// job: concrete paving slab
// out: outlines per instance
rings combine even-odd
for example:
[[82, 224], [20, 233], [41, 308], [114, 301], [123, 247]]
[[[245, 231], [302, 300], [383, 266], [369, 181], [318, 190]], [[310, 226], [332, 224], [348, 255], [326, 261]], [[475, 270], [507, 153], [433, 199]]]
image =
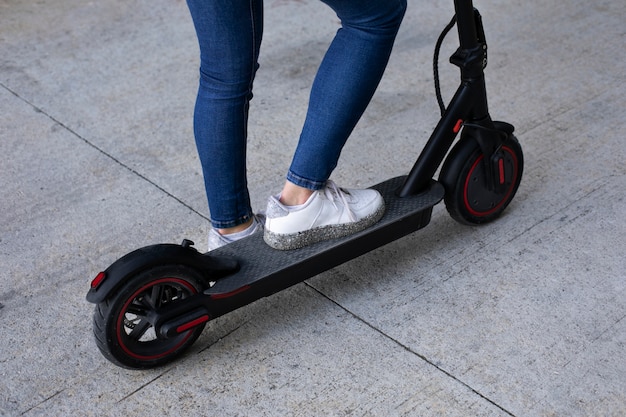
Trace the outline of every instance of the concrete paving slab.
[[4, 65], [7, 85], [27, 101], [70, 128], [78, 135], [127, 166], [157, 183], [169, 192], [184, 196], [196, 210], [206, 212], [206, 198], [197, 191], [197, 184], [202, 182], [193, 141], [190, 111], [194, 104], [197, 73], [195, 37], [185, 2], [163, 2], [159, 5], [131, 5], [124, 2], [93, 2], [67, 1], [35, 8], [27, 3], [12, 5], [10, 10], [23, 11], [17, 18], [22, 25], [14, 32], [8, 26], [5, 37], [7, 61]]
[[[0, 416], [19, 414], [65, 390], [64, 385], [84, 373], [90, 374], [101, 359], [90, 336], [90, 318], [93, 308], [84, 301], [84, 290], [92, 275], [125, 252], [136, 248], [130, 241], [141, 241], [145, 244], [169, 241], [175, 236], [205, 239], [207, 229], [202, 227], [206, 220], [131, 171], [122, 167], [35, 108], [3, 89], [0, 93], [0, 106], [10, 111], [12, 118], [3, 118], [0, 130], [3, 134], [0, 151], [14, 156], [2, 165], [3, 195], [11, 197], [0, 200], [0, 208], [3, 214], [0, 260], [2, 275], [0, 282], [0, 317], [3, 327], [0, 343], [0, 373], [5, 381], [0, 398]], [[116, 385], [115, 378], [109, 384]]]
[[[85, 390], [80, 380], [46, 403], [44, 409], [34, 409], [26, 415], [43, 415], [70, 410], [75, 401], [83, 402], [85, 415], [141, 415], [146, 410], [163, 415], [181, 414], [192, 416], [215, 415], [347, 415], [354, 414], [377, 415], [405, 415], [454, 410], [446, 415], [507, 415], [501, 409], [485, 401], [467, 387], [452, 380], [381, 334], [375, 335], [365, 323], [355, 324], [351, 315], [306, 286], [299, 286], [268, 300], [262, 301], [247, 308], [249, 316], [245, 323], [224, 338], [192, 356], [193, 360], [180, 362], [167, 370], [142, 372], [142, 378], [136, 378], [137, 371], [117, 376], [125, 379], [122, 388], [132, 380], [137, 388], [125, 392], [120, 389], [111, 392], [108, 384], [96, 384], [84, 377], [91, 390]], [[96, 370], [106, 376], [111, 373], [103, 368]]]
[[[190, 123], [197, 76], [197, 45], [184, 1], [15, 1], [0, 3], [0, 151], [6, 156], [0, 169], [0, 416], [114, 415], [257, 415], [485, 416], [516, 415], [620, 416], [626, 413], [625, 345], [624, 206], [626, 148], [622, 142], [626, 68], [620, 60], [626, 3], [603, 0], [590, 4], [577, 0], [555, 3], [475, 0], [484, 18], [490, 49], [487, 83], [492, 117], [514, 123], [526, 156], [526, 171], [517, 197], [500, 221], [477, 229], [459, 226], [438, 206], [429, 227], [302, 284], [211, 322], [187, 356], [167, 367], [141, 372], [118, 369], [100, 356], [90, 334], [92, 306], [83, 300], [91, 276], [124, 253], [142, 245], [192, 238], [204, 250], [208, 216]], [[250, 181], [254, 207], [262, 208], [267, 195], [279, 189], [302, 123], [311, 79], [338, 22], [334, 15], [317, 1], [267, 0], [265, 37], [250, 121]], [[343, 184], [367, 186], [406, 172], [438, 119], [430, 66], [434, 41], [452, 14], [452, 4], [411, 4], [382, 84], [343, 154], [334, 179]], [[453, 37], [443, 45], [441, 71], [444, 96], [449, 97], [457, 86], [458, 72], [445, 59], [457, 47]]]
[[[524, 230], [515, 214], [507, 214], [495, 224], [471, 230], [456, 224], [439, 210], [429, 228], [388, 246], [364, 259], [357, 260], [336, 269], [337, 279], [312, 280], [312, 285], [373, 326], [452, 374], [463, 376], [462, 380], [516, 415], [522, 415], [550, 393], [565, 386], [573, 393], [588, 369], [582, 368], [579, 376], [563, 381], [559, 375], [577, 357], [597, 348], [592, 343], [602, 332], [610, 331], [626, 316], [623, 300], [626, 295], [623, 252], [626, 229], [618, 213], [626, 212], [623, 196], [626, 186], [622, 165], [625, 151], [618, 138], [595, 124], [592, 131], [586, 120], [603, 115], [617, 120], [620, 107], [600, 104], [620, 102], [620, 92], [609, 91], [571, 114], [564, 114], [552, 123], [563, 127], [566, 120], [578, 120], [579, 124], [563, 129], [569, 140], [530, 164], [520, 199], [511, 208], [525, 217]], [[602, 408], [624, 410], [624, 380], [606, 378], [607, 391], [620, 394], [595, 397], [593, 403]], [[569, 397], [570, 407], [560, 404], [566, 415], [585, 415], [585, 409], [578, 408], [578, 399]], [[623, 369], [621, 358], [609, 359], [612, 369]], [[599, 155], [606, 155], [601, 166], [593, 163]], [[611, 349], [620, 349], [621, 343], [616, 338]], [[372, 271], [378, 272], [379, 278], [371, 281]], [[550, 138], [554, 128], [544, 126]], [[534, 410], [541, 416], [548, 408]], [[386, 316], [381, 311], [394, 312]]]

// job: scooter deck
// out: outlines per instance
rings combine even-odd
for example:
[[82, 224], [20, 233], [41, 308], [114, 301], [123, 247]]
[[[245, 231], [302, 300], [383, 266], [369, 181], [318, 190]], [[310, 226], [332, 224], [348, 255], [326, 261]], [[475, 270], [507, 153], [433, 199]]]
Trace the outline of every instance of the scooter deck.
[[321, 242], [300, 249], [284, 251], [271, 248], [263, 240], [262, 232], [212, 251], [210, 255], [233, 258], [239, 263], [239, 269], [232, 274], [220, 279], [204, 293], [217, 298], [228, 297], [253, 288], [256, 294], [269, 295], [328, 270], [426, 226], [430, 220], [433, 206], [443, 199], [444, 187], [433, 180], [427, 190], [418, 195], [400, 198], [395, 193], [403, 183], [406, 177], [397, 177], [371, 187], [379, 191], [385, 200], [386, 208], [385, 214], [379, 222], [363, 231], [344, 237]]

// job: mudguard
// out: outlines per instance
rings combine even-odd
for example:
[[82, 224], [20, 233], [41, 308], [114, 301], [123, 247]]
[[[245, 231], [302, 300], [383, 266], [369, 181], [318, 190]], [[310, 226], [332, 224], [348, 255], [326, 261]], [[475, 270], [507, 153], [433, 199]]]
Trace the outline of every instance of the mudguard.
[[90, 303], [99, 303], [105, 300], [111, 293], [115, 291], [130, 278], [147, 269], [161, 265], [176, 264], [188, 266], [198, 270], [205, 279], [207, 283], [237, 271], [239, 267], [235, 259], [228, 257], [219, 257], [213, 256], [208, 253], [202, 254], [192, 247], [193, 243], [185, 239], [181, 245], [171, 244], [157, 244], [144, 247], [131, 252], [122, 257], [109, 266], [105, 271], [99, 273], [92, 283], [86, 298]]

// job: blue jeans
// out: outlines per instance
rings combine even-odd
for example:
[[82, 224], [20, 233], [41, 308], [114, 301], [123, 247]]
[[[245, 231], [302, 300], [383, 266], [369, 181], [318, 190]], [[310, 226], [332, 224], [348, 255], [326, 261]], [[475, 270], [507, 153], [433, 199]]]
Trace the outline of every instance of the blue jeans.
[[[194, 115], [194, 134], [202, 167], [213, 228], [227, 228], [244, 223], [252, 217], [246, 177], [246, 149], [248, 112], [258, 60], [263, 30], [263, 0], [187, 0], [194, 23], [200, 47], [200, 80]], [[369, 103], [378, 85], [388, 61], [396, 35], [406, 9], [406, 0], [321, 0], [334, 10], [341, 21], [341, 25], [319, 68], [312, 87], [307, 115], [291, 165], [287, 173], [287, 180], [297, 185], [313, 190], [322, 189], [336, 165], [343, 146]]]

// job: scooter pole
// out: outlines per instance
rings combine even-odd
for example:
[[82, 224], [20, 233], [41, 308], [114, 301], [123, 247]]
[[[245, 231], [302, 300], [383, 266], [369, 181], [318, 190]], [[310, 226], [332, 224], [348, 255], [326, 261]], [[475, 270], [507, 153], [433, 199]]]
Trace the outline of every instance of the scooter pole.
[[406, 197], [417, 194], [426, 188], [437, 169], [443, 160], [464, 122], [470, 121], [475, 125], [479, 125], [491, 130], [494, 127], [488, 112], [485, 81], [483, 70], [487, 63], [486, 43], [480, 14], [473, 7], [471, 0], [455, 0], [456, 17], [460, 46], [449, 61], [461, 69], [461, 84], [425, 146], [398, 193], [399, 197]]
[[463, 84], [459, 88], [452, 100], [450, 105], [440, 120], [398, 193], [399, 197], [406, 197], [417, 194], [426, 188], [430, 182], [435, 172], [441, 163], [460, 129], [463, 122], [467, 116], [467, 112], [473, 101], [473, 89], [471, 85]]

